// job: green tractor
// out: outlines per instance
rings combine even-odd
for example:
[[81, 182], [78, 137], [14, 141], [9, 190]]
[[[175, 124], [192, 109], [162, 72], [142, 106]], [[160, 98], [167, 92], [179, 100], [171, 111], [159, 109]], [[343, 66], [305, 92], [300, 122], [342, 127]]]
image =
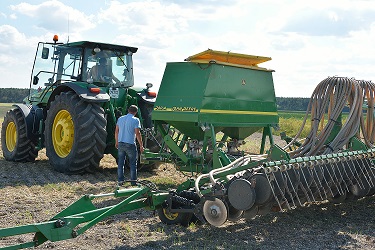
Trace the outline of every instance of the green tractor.
[[[127, 108], [133, 104], [139, 106], [139, 117], [143, 126], [144, 135], [149, 135], [152, 127], [151, 114], [157, 94], [150, 91], [152, 84], [146, 84], [146, 88], [138, 89], [132, 88], [134, 84], [132, 55], [137, 52], [137, 48], [125, 46], [85, 41], [64, 44], [59, 42], [56, 35], [52, 43], [39, 42], [36, 53], [30, 81], [30, 93], [22, 104], [14, 104], [12, 109], [7, 112], [2, 125], [1, 140], [4, 158], [9, 161], [26, 162], [35, 160], [39, 150], [45, 147], [51, 165], [59, 172], [70, 173], [92, 172], [97, 168], [104, 154], [112, 154], [117, 160], [117, 151], [115, 147], [114, 131], [118, 117], [127, 113]], [[146, 139], [147, 147], [152, 151], [158, 151], [158, 142]]]

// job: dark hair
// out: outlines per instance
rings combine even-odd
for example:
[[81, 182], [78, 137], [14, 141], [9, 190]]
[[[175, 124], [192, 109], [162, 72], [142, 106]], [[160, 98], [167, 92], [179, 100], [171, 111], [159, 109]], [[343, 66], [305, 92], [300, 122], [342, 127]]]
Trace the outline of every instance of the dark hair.
[[130, 107], [129, 105], [128, 112], [129, 112], [134, 114], [138, 112], [138, 107], [135, 105], [131, 105]]

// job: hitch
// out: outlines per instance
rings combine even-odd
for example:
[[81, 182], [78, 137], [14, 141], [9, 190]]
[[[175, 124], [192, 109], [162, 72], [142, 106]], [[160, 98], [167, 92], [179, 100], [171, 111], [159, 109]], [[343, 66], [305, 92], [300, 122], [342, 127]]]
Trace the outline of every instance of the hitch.
[[[78, 237], [80, 235], [101, 221], [111, 216], [137, 209], [144, 208], [156, 209], [165, 199], [168, 194], [150, 190], [150, 187], [145, 186], [140, 188], [124, 189], [120, 189], [110, 193], [95, 195], [85, 195], [49, 220], [45, 222], [26, 225], [8, 228], [0, 228], [0, 238], [31, 233], [35, 233], [32, 241], [5, 247], [0, 249], [20, 249], [39, 246], [45, 242], [50, 241], [54, 242]], [[113, 197], [117, 198], [124, 197], [128, 197], [115, 205], [101, 208], [98, 208], [91, 202], [95, 199], [104, 197]], [[76, 228], [84, 223], [86, 224], [78, 228]]]

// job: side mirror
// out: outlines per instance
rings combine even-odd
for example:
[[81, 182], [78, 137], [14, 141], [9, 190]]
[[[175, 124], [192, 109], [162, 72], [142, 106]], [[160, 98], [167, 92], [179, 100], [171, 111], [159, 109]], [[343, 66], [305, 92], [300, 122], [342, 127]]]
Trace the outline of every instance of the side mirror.
[[42, 52], [41, 58], [44, 59], [48, 59], [49, 55], [49, 48], [45, 47], [43, 47]]
[[38, 76], [34, 76], [33, 79], [33, 85], [37, 85], [39, 81], [39, 77]]
[[146, 88], [149, 89], [153, 87], [153, 84], [151, 83], [146, 83]]

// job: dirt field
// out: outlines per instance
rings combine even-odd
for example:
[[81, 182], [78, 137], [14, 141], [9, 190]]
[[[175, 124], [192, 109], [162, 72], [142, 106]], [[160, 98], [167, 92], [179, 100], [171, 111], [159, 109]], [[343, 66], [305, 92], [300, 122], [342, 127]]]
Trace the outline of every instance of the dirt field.
[[[316, 204], [282, 213], [275, 213], [256, 218], [250, 221], [241, 220], [236, 223], [227, 222], [224, 227], [216, 228], [209, 225], [190, 225], [189, 227], [169, 226], [162, 224], [152, 211], [138, 210], [111, 217], [105, 220], [89, 230], [84, 234], [74, 239], [58, 242], [50, 242], [40, 245], [37, 249], [148, 249], [375, 249], [375, 196], [352, 202], [336, 205], [329, 203]], [[115, 189], [116, 171], [115, 161], [107, 155], [101, 164], [104, 169], [94, 174], [68, 176], [55, 172], [49, 165], [42, 150], [35, 163], [14, 163], [5, 161], [1, 151], [0, 166], [0, 227], [7, 227], [31, 223], [41, 222], [49, 219], [83, 195], [89, 193], [96, 194], [110, 192]], [[184, 177], [176, 173], [172, 165], [162, 165], [153, 172], [142, 172], [139, 178], [153, 178], [169, 176], [176, 180], [180, 180]], [[0, 246], [24, 242], [32, 239], [32, 235], [0, 239]]]

